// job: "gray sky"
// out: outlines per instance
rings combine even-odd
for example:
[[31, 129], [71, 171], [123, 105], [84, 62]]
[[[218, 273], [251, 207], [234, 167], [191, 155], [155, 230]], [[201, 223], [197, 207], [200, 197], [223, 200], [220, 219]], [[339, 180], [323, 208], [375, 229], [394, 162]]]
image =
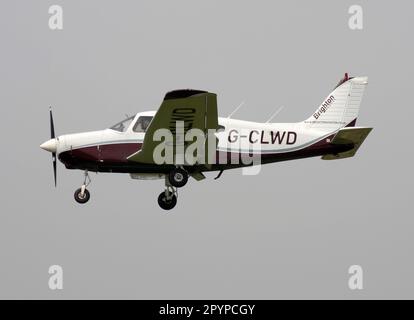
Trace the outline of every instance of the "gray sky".
[[[334, 298], [414, 298], [413, 217], [411, 205], [413, 152], [411, 146], [413, 110], [408, 94], [412, 91], [414, 45], [411, 40], [414, 6], [410, 1], [379, 2], [357, 1], [363, 8], [364, 30], [352, 31], [348, 26], [350, 1], [10, 1], [0, 2], [0, 100], [3, 120], [1, 128], [2, 153], [0, 221], [0, 298]], [[220, 180], [191, 181], [180, 193], [178, 206], [167, 215], [157, 205], [156, 198], [163, 189], [163, 181], [134, 181], [125, 174], [92, 174], [91, 201], [83, 207], [74, 202], [73, 193], [82, 183], [82, 171], [68, 171], [58, 163], [58, 188], [54, 189], [51, 156], [38, 146], [49, 138], [48, 107], [53, 105], [56, 134], [102, 129], [135, 112], [157, 109], [166, 91], [178, 88], [206, 89], [218, 94], [219, 114], [226, 116], [242, 101], [247, 102], [233, 117], [262, 122], [281, 106], [285, 106], [274, 121], [286, 122], [303, 120], [312, 113], [345, 73], [369, 76], [369, 83], [362, 104], [358, 125], [375, 127], [354, 158], [337, 161], [322, 161], [318, 158], [266, 165], [258, 176], [241, 176], [241, 170], [225, 172]], [[64, 290], [52, 292], [48, 287], [48, 267], [54, 264], [62, 265], [64, 272]], [[356, 263], [364, 269], [364, 290], [352, 292], [348, 287], [348, 267]], [[63, 6], [64, 27], [60, 32], [48, 29], [48, 7], [54, 4]]]

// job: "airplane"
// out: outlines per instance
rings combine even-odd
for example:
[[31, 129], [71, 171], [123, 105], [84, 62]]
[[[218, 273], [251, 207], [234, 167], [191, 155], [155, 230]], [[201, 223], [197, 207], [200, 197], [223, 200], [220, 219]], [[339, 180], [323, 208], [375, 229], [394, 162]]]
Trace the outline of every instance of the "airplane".
[[[218, 117], [216, 94], [202, 90], [184, 89], [171, 91], [166, 94], [158, 111], [141, 112], [127, 118], [104, 130], [70, 134], [55, 136], [53, 116], [50, 108], [50, 122], [51, 138], [39, 147], [52, 153], [54, 180], [56, 187], [56, 161], [57, 157], [68, 169], [76, 169], [84, 171], [84, 182], [74, 193], [75, 200], [81, 204], [87, 203], [91, 195], [87, 188], [91, 181], [88, 172], [128, 173], [134, 179], [165, 179], [165, 190], [158, 196], [158, 205], [165, 210], [170, 210], [176, 206], [178, 194], [177, 189], [183, 187], [191, 177], [198, 181], [205, 179], [204, 172], [214, 171], [219, 172], [215, 179], [219, 178], [224, 170], [319, 156], [324, 160], [333, 160], [353, 157], [372, 129], [367, 127], [357, 127], [356, 123], [363, 94], [368, 82], [368, 77], [348, 77], [347, 72], [334, 89], [314, 112], [304, 121], [293, 123], [262, 123]], [[196, 129], [207, 138], [194, 148], [195, 135], [187, 141], [187, 135]], [[160, 162], [155, 156], [157, 149], [162, 151], [156, 157], [172, 153], [171, 161]], [[239, 159], [253, 155], [259, 162], [244, 162]], [[171, 133], [171, 137], [159, 138], [159, 132], [163, 129]], [[187, 161], [182, 152], [191, 151], [194, 157], [192, 161]]]

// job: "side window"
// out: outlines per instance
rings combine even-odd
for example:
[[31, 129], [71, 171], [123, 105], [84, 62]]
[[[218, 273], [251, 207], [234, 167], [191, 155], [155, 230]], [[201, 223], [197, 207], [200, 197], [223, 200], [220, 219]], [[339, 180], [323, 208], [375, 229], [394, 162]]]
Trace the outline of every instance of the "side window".
[[133, 128], [133, 131], [136, 132], [145, 132], [147, 129], [153, 117], [149, 116], [142, 116], [140, 117], [139, 117]]

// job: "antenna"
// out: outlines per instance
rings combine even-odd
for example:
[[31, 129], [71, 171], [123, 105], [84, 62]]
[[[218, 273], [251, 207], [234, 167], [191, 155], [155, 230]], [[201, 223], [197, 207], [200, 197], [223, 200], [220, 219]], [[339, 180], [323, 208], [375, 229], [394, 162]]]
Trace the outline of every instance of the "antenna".
[[264, 123], [269, 123], [271, 119], [272, 120], [284, 107], [285, 106], [281, 106], [276, 112], [271, 115], [271, 117]]
[[237, 108], [232, 111], [227, 118], [231, 118], [231, 117], [234, 113], [238, 111], [238, 109], [242, 107], [243, 106], [245, 102], [243, 101], [242, 101]]

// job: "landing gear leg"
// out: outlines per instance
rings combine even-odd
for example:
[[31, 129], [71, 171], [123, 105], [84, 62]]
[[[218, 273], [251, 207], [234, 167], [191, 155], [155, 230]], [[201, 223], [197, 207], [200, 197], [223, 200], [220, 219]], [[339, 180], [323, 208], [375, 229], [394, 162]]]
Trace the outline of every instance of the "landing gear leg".
[[80, 188], [75, 191], [74, 196], [75, 199], [78, 203], [83, 204], [89, 201], [90, 197], [90, 193], [89, 192], [86, 188], [91, 182], [91, 180], [88, 173], [88, 170], [85, 170], [84, 175], [84, 182], [82, 186]]
[[158, 203], [161, 208], [165, 210], [169, 210], [173, 209], [176, 205], [177, 203], [177, 199], [178, 195], [177, 188], [171, 185], [169, 181], [168, 176], [166, 176], [165, 179], [165, 191], [160, 194], [158, 198]]

